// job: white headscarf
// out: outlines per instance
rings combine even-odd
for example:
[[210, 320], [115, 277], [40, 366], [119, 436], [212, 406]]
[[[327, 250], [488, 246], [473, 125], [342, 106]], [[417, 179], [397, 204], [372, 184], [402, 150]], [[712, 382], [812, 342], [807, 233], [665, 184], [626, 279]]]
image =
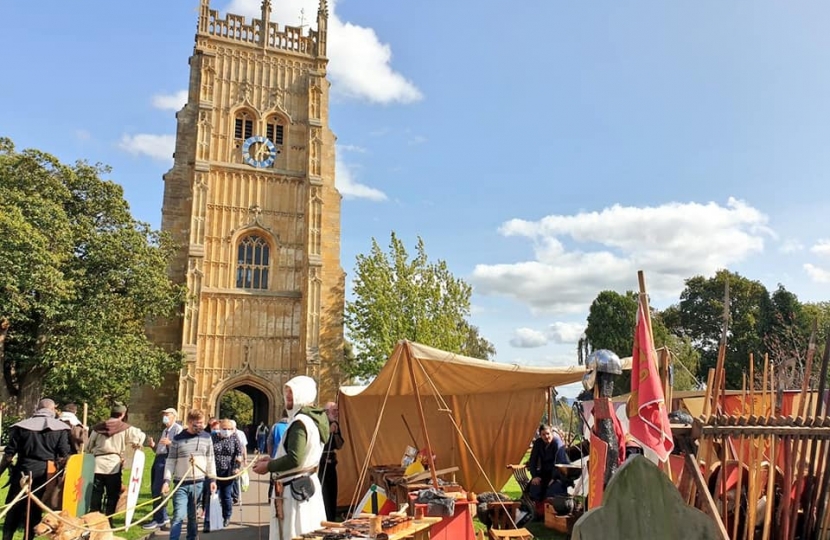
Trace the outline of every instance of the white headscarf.
[[289, 410], [286, 403], [286, 409], [290, 418], [293, 418], [300, 409], [304, 406], [313, 404], [316, 400], [317, 396], [317, 389], [316, 382], [311, 377], [305, 376], [297, 376], [286, 382], [285, 386], [291, 389], [293, 397], [293, 406]]
[[65, 422], [69, 423], [73, 427], [80, 425], [81, 423], [77, 417], [76, 414], [68, 411], [62, 411], [58, 419]]

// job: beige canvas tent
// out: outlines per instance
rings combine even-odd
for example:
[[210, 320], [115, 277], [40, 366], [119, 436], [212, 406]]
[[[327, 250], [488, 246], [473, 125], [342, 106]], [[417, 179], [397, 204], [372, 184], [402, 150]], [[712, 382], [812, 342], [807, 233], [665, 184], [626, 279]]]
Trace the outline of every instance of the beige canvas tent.
[[411, 361], [421, 398], [431, 445], [436, 456], [436, 467], [440, 469], [455, 466], [460, 468], [455, 479], [465, 488], [476, 493], [501, 489], [511, 475], [506, 464], [521, 462], [544, 411], [548, 388], [581, 381], [584, 367], [556, 368], [528, 367], [484, 361], [458, 355], [408, 341], [400, 341], [373, 383], [365, 387], [345, 387], [340, 390], [339, 400], [345, 445], [338, 453], [339, 505], [351, 504], [355, 492], [363, 493], [369, 485], [356, 486], [364, 466], [399, 464], [407, 445], [426, 448], [410, 371]]

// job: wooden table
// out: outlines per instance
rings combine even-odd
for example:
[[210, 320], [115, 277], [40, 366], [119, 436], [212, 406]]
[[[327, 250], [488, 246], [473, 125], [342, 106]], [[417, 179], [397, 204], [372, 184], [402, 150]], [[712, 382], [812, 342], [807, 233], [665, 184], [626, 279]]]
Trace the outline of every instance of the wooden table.
[[[420, 520], [413, 520], [406, 529], [402, 529], [394, 533], [389, 535], [389, 540], [430, 540], [430, 529], [437, 523], [441, 522], [442, 518], [438, 517], [425, 517]], [[320, 536], [311, 538], [304, 539], [298, 538], [293, 540], [322, 540], [324, 533], [323, 531], [319, 531]]]

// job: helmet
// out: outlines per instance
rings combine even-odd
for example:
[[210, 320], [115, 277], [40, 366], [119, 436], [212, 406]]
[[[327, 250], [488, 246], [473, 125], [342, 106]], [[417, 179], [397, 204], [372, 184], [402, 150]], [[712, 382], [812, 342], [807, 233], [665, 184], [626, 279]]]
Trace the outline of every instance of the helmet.
[[587, 369], [596, 369], [597, 372], [608, 373], [618, 375], [622, 374], [622, 364], [620, 359], [617, 354], [612, 351], [605, 349], [600, 349], [591, 353], [588, 357], [586, 364]]
[[622, 364], [617, 354], [612, 351], [605, 349], [599, 349], [591, 353], [586, 360], [586, 373], [583, 378], [582, 382], [583, 386], [586, 390], [591, 390], [594, 386], [597, 372], [614, 374], [617, 375], [622, 374]]

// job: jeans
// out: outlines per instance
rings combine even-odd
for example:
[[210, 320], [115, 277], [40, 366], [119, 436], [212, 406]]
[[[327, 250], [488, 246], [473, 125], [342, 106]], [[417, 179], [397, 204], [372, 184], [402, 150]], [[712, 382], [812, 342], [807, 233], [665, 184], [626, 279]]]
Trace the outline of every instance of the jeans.
[[[167, 454], [156, 455], [151, 470], [151, 494], [153, 498], [162, 497], [161, 489], [163, 484], [164, 469], [167, 457]], [[167, 503], [154, 513], [154, 521], [158, 524], [162, 524], [168, 521]]]
[[[122, 474], [120, 470], [119, 472], [111, 474], [104, 474], [96, 473], [94, 476], [90, 507], [91, 512], [102, 511], [106, 514], [112, 527], [112, 515], [115, 514], [122, 487]], [[102, 500], [105, 496], [105, 504], [102, 508]]]
[[203, 480], [185, 481], [176, 491], [173, 496], [173, 516], [171, 522], [169, 540], [179, 540], [181, 534], [183, 521], [187, 516], [187, 529], [186, 540], [196, 540], [198, 532], [197, 513], [196, 507], [198, 502], [201, 497], [204, 483]]

